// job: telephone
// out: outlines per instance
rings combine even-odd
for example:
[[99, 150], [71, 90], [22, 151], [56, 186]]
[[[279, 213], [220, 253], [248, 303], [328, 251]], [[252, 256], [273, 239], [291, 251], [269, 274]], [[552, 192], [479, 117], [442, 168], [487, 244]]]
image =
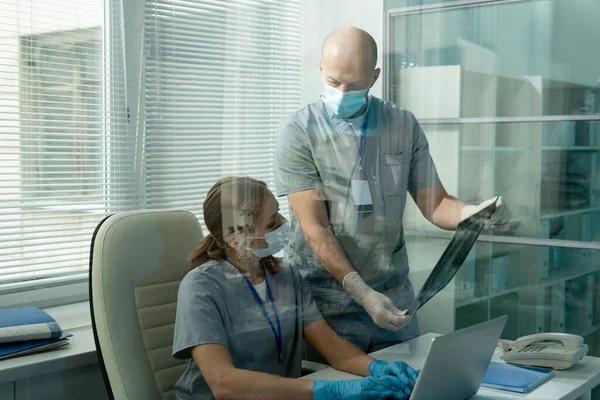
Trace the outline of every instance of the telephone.
[[557, 369], [566, 369], [572, 366], [578, 362], [586, 355], [589, 350], [588, 345], [583, 343], [583, 338], [577, 335], [562, 333], [540, 333], [522, 337], [513, 342], [512, 341], [502, 340], [499, 346], [504, 350], [504, 354], [500, 357], [508, 363]]

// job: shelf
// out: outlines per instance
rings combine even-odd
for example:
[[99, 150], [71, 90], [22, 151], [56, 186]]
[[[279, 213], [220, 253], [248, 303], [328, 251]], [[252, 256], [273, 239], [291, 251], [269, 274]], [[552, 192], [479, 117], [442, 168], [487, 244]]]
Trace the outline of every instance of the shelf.
[[592, 152], [600, 152], [600, 147], [586, 146], [569, 146], [565, 147], [555, 146], [542, 146], [542, 150], [547, 151], [571, 151]]
[[461, 146], [460, 149], [466, 151], [485, 151], [506, 152], [511, 152], [520, 153], [524, 152], [524, 149], [520, 148], [503, 147], [499, 147], [473, 146]]
[[498, 297], [513, 293], [517, 292], [520, 290], [520, 286], [518, 287], [509, 289], [505, 289], [491, 294], [489, 297], [492, 298]]
[[595, 207], [590, 207], [578, 209], [568, 210], [553, 210], [544, 212], [540, 215], [540, 219], [543, 220], [555, 218], [559, 217], [572, 216], [588, 213], [600, 211], [600, 206], [593, 206]]
[[[600, 144], [595, 127], [568, 125], [570, 142], [561, 136], [545, 137], [562, 121], [580, 121], [596, 119], [597, 115], [561, 115], [583, 96], [584, 86], [552, 81], [553, 89], [547, 88], [548, 80], [542, 78], [522, 79], [474, 73], [459, 68], [458, 74], [453, 67], [410, 68], [402, 72], [402, 81], [412, 83], [399, 89], [395, 94], [407, 108], [420, 111], [416, 115], [431, 116], [420, 123], [429, 125], [428, 137], [433, 142], [447, 144], [448, 152], [438, 156], [440, 164], [447, 164], [448, 186], [466, 201], [483, 201], [494, 195], [504, 195], [521, 218], [511, 220], [511, 231], [500, 233], [483, 231], [468, 261], [469, 270], [455, 280], [455, 287], [448, 296], [452, 313], [440, 308], [423, 310], [422, 326], [428, 324], [440, 330], [451, 331], [504, 314], [511, 314], [505, 333], [515, 337], [542, 329], [548, 329], [562, 304], [566, 310], [565, 302], [557, 299], [559, 286], [566, 290], [566, 281], [574, 280], [570, 294], [582, 302], [581, 306], [568, 306], [572, 314], [562, 316], [562, 326], [571, 325], [575, 333], [595, 338], [594, 351], [600, 350], [600, 320], [590, 320], [586, 311], [597, 306], [594, 299], [600, 279], [600, 239], [595, 236], [600, 219], [600, 199], [597, 186], [600, 157]], [[438, 257], [429, 248], [441, 251], [455, 233], [423, 228], [419, 223], [404, 232], [423, 254], [411, 254], [430, 263]], [[545, 178], [554, 170], [556, 180], [582, 176], [577, 182], [587, 185], [586, 202], [566, 202], [565, 188]], [[413, 95], [416, 91], [424, 93], [447, 86], [450, 81], [453, 90], [446, 90], [444, 101], [430, 104]], [[539, 96], [540, 87], [550, 92], [553, 101], [549, 102]], [[542, 209], [539, 196], [547, 196], [547, 209]], [[557, 231], [560, 222], [564, 222], [562, 234], [548, 233]], [[507, 259], [492, 259], [508, 252]], [[547, 192], [551, 189], [556, 191], [556, 199]], [[547, 269], [549, 264], [558, 264], [558, 268]], [[481, 101], [482, 87], [485, 92], [485, 101]], [[465, 103], [464, 98], [480, 100]], [[555, 258], [550, 257], [555, 248]]]
[[498, 297], [513, 293], [519, 292], [520, 286], [515, 288], [507, 289], [483, 296], [478, 296], [462, 299], [456, 302], [455, 307], [456, 308], [462, 307]]
[[600, 330], [600, 326], [598, 323], [590, 328], [587, 329], [581, 332], [579, 335], [580, 336], [584, 337], [596, 332], [596, 331]]
[[581, 269], [577, 272], [558, 274], [558, 276], [552, 276], [544, 279], [538, 282], [535, 286], [539, 287], [543, 287], [548, 286], [565, 281], [570, 280], [576, 279], [580, 277], [588, 275], [600, 271], [600, 265], [592, 269]]
[[484, 301], [489, 299], [489, 295], [485, 295], [487, 296], [478, 296], [466, 298], [456, 301], [455, 306], [455, 308], [458, 308], [474, 304], [479, 302]]

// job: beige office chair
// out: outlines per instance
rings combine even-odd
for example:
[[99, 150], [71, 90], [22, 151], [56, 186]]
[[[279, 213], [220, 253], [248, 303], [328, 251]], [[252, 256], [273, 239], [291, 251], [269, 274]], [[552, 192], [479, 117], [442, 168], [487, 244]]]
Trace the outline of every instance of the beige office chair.
[[171, 355], [179, 283], [188, 270], [187, 256], [203, 236], [201, 227], [196, 217], [189, 212], [173, 210], [144, 210], [118, 213], [108, 217], [99, 224], [92, 239], [90, 262], [90, 303], [94, 335], [100, 363], [109, 394], [115, 400], [145, 400], [174, 399], [173, 385], [185, 370], [185, 363], [174, 359]]

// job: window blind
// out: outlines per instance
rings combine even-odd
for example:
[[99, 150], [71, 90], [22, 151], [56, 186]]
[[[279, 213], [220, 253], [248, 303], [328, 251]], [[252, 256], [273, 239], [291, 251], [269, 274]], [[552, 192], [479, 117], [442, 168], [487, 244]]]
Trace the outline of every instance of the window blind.
[[[273, 157], [276, 131], [282, 118], [301, 105], [301, 1], [231, 0], [196, 1], [192, 0], [151, 0], [146, 2], [145, 19], [145, 110], [145, 207], [176, 207], [190, 210], [201, 219], [203, 199], [210, 187], [221, 177], [227, 175], [244, 175], [264, 180], [274, 192]], [[282, 213], [287, 214], [287, 202], [279, 198]]]
[[123, 8], [95, 0], [0, 0], [0, 293], [87, 279], [90, 240], [95, 227], [105, 215], [131, 206], [132, 156], [127, 144], [124, 63], [120, 23], [110, 24], [105, 21], [121, 21]]
[[[142, 132], [137, 136], [127, 132], [129, 113], [126, 102], [124, 18], [121, 0], [110, 1], [98, 0], [0, 0], [0, 293], [87, 280], [90, 239], [98, 222], [108, 214], [128, 209], [175, 207], [189, 210], [201, 217], [203, 199], [210, 186], [224, 174], [249, 175], [263, 180], [274, 190], [273, 155], [276, 131], [281, 119], [301, 104], [301, 11], [299, 1], [149, 1], [145, 2], [142, 108], [145, 112]], [[288, 205], [282, 202], [281, 210], [286, 213]]]

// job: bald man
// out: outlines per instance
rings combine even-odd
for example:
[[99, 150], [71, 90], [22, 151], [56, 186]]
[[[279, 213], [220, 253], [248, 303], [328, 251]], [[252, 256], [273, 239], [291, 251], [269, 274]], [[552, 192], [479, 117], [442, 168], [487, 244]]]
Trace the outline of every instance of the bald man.
[[[286, 259], [301, 270], [325, 319], [335, 331], [365, 352], [370, 352], [417, 336], [419, 332], [417, 320], [404, 314], [414, 297], [413, 288], [408, 277], [409, 268], [403, 233], [402, 218], [408, 191], [423, 214], [432, 223], [444, 229], [455, 229], [460, 221], [476, 212], [487, 204], [467, 206], [449, 195], [441, 184], [424, 134], [414, 115], [389, 102], [368, 94], [382, 71], [377, 67], [377, 47], [373, 38], [365, 31], [352, 27], [344, 27], [334, 31], [324, 40], [319, 68], [325, 87], [322, 97], [283, 120], [277, 135], [275, 170], [278, 196], [286, 195], [293, 210], [291, 221], [293, 236], [285, 252]], [[507, 209], [500, 205], [488, 224], [506, 229]], [[310, 348], [307, 358], [321, 361]]]

